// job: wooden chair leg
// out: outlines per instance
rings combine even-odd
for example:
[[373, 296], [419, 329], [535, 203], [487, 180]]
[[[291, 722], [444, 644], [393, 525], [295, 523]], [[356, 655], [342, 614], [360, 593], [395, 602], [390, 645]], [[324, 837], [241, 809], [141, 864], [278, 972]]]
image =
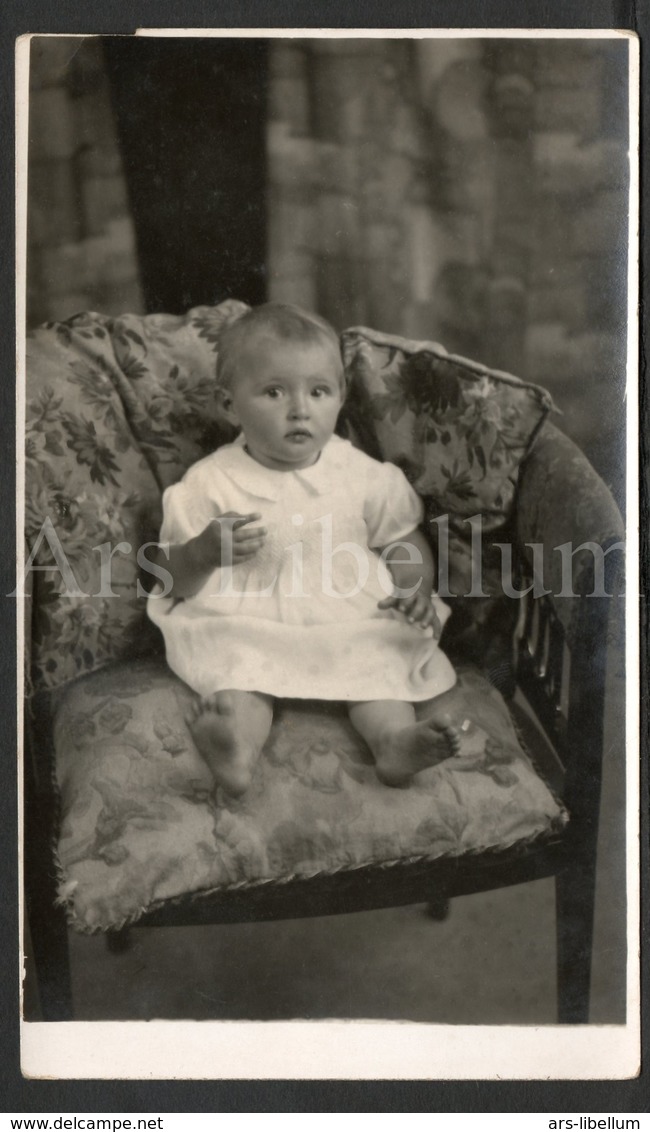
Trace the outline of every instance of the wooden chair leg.
[[52, 903], [48, 906], [41, 892], [38, 901], [28, 898], [28, 910], [30, 933], [42, 1015], [44, 1021], [73, 1021], [73, 1008], [67, 928], [64, 912]]
[[426, 913], [429, 918], [438, 922], [443, 922], [447, 920], [450, 912], [450, 902], [448, 898], [443, 897], [429, 902], [426, 906]]
[[106, 943], [108, 951], [114, 954], [120, 954], [129, 950], [132, 944], [132, 934], [128, 928], [107, 932], [106, 937]]
[[572, 864], [556, 876], [557, 987], [558, 1007], [558, 1022], [570, 1024], [586, 1024], [589, 1019], [589, 1008], [596, 876], [595, 855], [593, 860]]
[[65, 1021], [73, 1019], [73, 1009], [67, 923], [64, 911], [56, 904], [57, 888], [52, 858], [52, 820], [51, 805], [31, 799], [25, 804], [25, 898], [42, 1016], [44, 1021]]

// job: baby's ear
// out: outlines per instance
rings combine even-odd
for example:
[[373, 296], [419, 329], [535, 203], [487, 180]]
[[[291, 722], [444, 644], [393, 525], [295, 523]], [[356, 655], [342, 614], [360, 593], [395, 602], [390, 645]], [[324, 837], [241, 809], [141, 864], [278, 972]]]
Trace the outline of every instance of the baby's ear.
[[216, 394], [216, 398], [221, 411], [231, 423], [238, 424], [238, 420], [235, 413], [232, 400], [232, 397], [228, 389], [222, 388], [218, 388]]

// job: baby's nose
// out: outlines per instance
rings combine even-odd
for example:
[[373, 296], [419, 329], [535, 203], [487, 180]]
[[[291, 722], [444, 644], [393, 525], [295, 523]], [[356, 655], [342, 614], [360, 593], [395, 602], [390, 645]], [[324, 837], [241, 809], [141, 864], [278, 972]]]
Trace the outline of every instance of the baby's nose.
[[292, 419], [305, 419], [309, 414], [309, 406], [307, 398], [299, 395], [292, 399], [290, 407], [290, 415]]

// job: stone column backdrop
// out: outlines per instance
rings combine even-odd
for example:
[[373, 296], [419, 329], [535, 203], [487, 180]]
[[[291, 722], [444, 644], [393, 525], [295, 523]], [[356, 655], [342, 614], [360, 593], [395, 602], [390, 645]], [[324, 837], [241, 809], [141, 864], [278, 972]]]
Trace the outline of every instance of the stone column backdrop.
[[441, 341], [447, 348], [548, 386], [564, 414], [558, 421], [586, 450], [620, 497], [625, 359], [627, 198], [626, 44], [609, 40], [330, 40], [272, 40], [269, 133], [269, 297], [315, 307], [339, 328], [359, 323], [408, 337]]
[[[433, 339], [458, 352], [548, 386], [564, 414], [558, 421], [583, 447], [621, 499], [624, 413], [626, 240], [628, 172], [626, 44], [615, 40], [270, 39], [267, 150], [267, 295], [318, 309], [339, 328], [359, 323], [416, 339]], [[32, 40], [29, 129], [28, 321], [31, 325], [91, 308], [110, 313], [143, 311], [134, 232], [100, 38], [42, 37]], [[206, 145], [213, 145], [209, 104], [196, 108], [206, 118]], [[266, 75], [253, 80], [248, 76], [266, 98]]]
[[110, 314], [142, 311], [133, 226], [116, 134], [100, 39], [38, 36], [31, 41], [29, 128], [27, 291], [27, 321], [30, 326], [90, 309]]

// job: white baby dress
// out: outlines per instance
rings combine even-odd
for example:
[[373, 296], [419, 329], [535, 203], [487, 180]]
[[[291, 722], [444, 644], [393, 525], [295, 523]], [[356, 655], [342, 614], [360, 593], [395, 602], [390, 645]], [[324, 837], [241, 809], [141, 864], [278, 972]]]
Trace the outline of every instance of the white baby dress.
[[[255, 557], [235, 566], [215, 569], [196, 596], [183, 600], [151, 595], [147, 613], [164, 634], [168, 665], [202, 697], [227, 688], [268, 693], [274, 697], [350, 701], [385, 700], [422, 701], [440, 694], [455, 684], [455, 672], [430, 631], [420, 631], [394, 610], [378, 610], [377, 603], [394, 592], [393, 582], [379, 551], [409, 534], [422, 521], [422, 503], [397, 466], [372, 459], [334, 435], [313, 466], [292, 472], [269, 470], [246, 453], [242, 437], [193, 465], [182, 480], [164, 491], [161, 544], [183, 543], [201, 532], [211, 519], [227, 511], [262, 514], [258, 524], [267, 528], [267, 541]], [[436, 610], [443, 623], [449, 608], [436, 598]], [[399, 556], [409, 559], [407, 548]]]

